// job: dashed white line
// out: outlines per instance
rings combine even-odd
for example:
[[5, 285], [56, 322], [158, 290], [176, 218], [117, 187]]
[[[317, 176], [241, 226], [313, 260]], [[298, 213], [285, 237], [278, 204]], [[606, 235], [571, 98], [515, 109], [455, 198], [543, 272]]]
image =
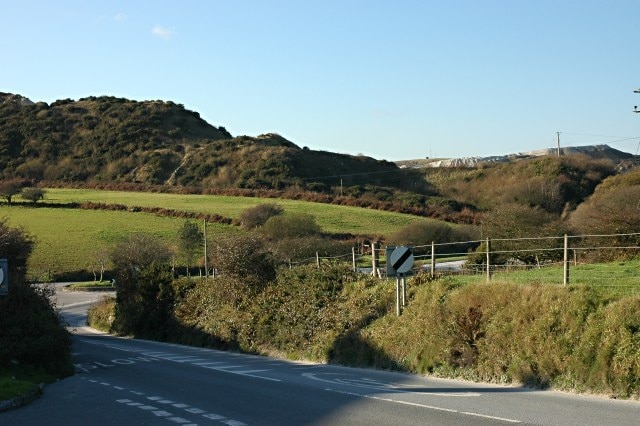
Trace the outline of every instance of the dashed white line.
[[190, 420], [179, 417], [170, 417], [166, 419], [175, 423], [182, 424], [192, 423], [191, 422]]
[[139, 408], [148, 411], [158, 410], [158, 407], [151, 406], [147, 405], [143, 405], [138, 407]]
[[207, 418], [211, 420], [222, 420], [226, 418], [227, 417], [216, 414], [213, 413], [209, 414], [203, 414], [203, 417]]
[[[191, 407], [187, 404], [177, 403], [160, 396], [149, 396], [145, 398], [149, 401], [153, 401], [159, 404], [171, 404], [172, 407], [185, 410], [184, 412], [201, 416], [206, 419], [216, 421], [231, 426], [247, 426], [247, 424], [237, 420], [230, 419], [220, 414], [208, 412], [199, 408]], [[189, 420], [154, 406], [145, 404], [126, 398], [116, 399], [116, 402], [141, 409], [171, 422], [186, 426], [198, 426], [197, 423], [193, 423]], [[136, 394], [145, 395], [141, 392], [129, 391]], [[117, 386], [111, 385], [114, 389], [123, 390]], [[100, 384], [100, 382], [93, 380], [88, 380]]]
[[189, 406], [190, 405], [179, 403], [175, 403], [177, 404], [172, 404], [173, 407], [182, 409], [184, 408], [188, 408]]

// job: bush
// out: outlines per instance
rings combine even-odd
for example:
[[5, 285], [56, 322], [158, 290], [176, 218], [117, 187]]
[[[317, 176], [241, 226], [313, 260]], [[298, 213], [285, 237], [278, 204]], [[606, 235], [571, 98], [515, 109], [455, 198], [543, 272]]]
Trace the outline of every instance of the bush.
[[25, 282], [26, 264], [33, 246], [33, 240], [22, 230], [8, 227], [5, 220], [0, 220], [0, 257], [8, 260], [9, 269], [8, 273], [10, 285], [8, 295], [0, 298], [0, 333], [0, 366], [6, 366], [14, 362], [44, 369], [48, 373], [57, 376], [73, 375], [73, 367], [70, 354], [71, 338], [63, 324], [62, 319], [51, 304], [50, 298], [54, 290], [49, 287], [32, 287]]
[[321, 234], [321, 230], [315, 219], [311, 214], [303, 213], [293, 213], [285, 215], [272, 217], [268, 219], [262, 228], [263, 233], [270, 239], [277, 239], [302, 237]]
[[21, 198], [25, 199], [25, 200], [29, 201], [35, 205], [39, 201], [43, 199], [46, 193], [44, 189], [32, 187], [22, 189], [20, 194]]
[[248, 209], [241, 213], [240, 218], [242, 227], [249, 229], [257, 228], [265, 224], [269, 218], [281, 215], [284, 211], [284, 209], [276, 204], [270, 203], [260, 204], [254, 207]]
[[252, 335], [249, 309], [253, 293], [246, 283], [233, 277], [227, 276], [220, 276], [214, 279], [198, 280], [191, 280], [189, 285], [184, 278], [180, 287], [186, 290], [176, 305], [175, 313], [177, 321], [181, 326], [173, 336], [176, 341], [197, 346], [206, 346], [226, 349], [252, 351]]
[[159, 239], [147, 234], [133, 234], [119, 242], [111, 253], [111, 259], [115, 267], [116, 285], [116, 312], [113, 328], [117, 333], [152, 338], [166, 338], [167, 328], [172, 317], [173, 301], [173, 290], [171, 284], [173, 278], [169, 262], [171, 258], [171, 252]]
[[213, 267], [220, 270], [221, 274], [227, 276], [246, 282], [250, 288], [258, 290], [274, 279], [276, 275], [275, 263], [273, 257], [267, 248], [264, 240], [256, 235], [232, 235], [220, 239], [214, 242], [212, 249], [212, 263]]
[[106, 332], [112, 331], [112, 327], [115, 317], [115, 299], [107, 297], [104, 298], [90, 307], [87, 313], [87, 322], [90, 327]]
[[384, 313], [387, 308], [387, 298], [379, 286], [369, 286], [367, 279], [359, 280], [357, 275], [345, 266], [333, 266], [320, 269], [310, 265], [288, 269], [280, 269], [277, 281], [265, 289], [254, 302], [255, 334], [256, 345], [264, 351], [284, 353], [291, 357], [325, 361], [334, 359], [344, 348], [336, 341], [348, 333], [358, 330]]
[[582, 387], [596, 391], [609, 393], [621, 397], [628, 397], [640, 395], [640, 324], [640, 296], [627, 298], [611, 303], [588, 320], [583, 337], [576, 349], [576, 356], [572, 363], [571, 376], [572, 380]]

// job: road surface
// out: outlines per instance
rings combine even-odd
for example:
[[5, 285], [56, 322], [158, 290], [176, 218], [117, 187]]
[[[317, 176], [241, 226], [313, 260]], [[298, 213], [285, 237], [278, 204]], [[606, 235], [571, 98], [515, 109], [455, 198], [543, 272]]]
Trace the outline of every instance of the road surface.
[[82, 326], [87, 303], [102, 296], [96, 294], [58, 292], [58, 303], [74, 330], [73, 356], [77, 374], [47, 386], [42, 397], [28, 406], [0, 414], [0, 424], [15, 425], [232, 425], [489, 425], [512, 424], [594, 425], [638, 425], [640, 417], [640, 403], [579, 396], [523, 388], [434, 379], [406, 374], [282, 360], [258, 356], [109, 336]]

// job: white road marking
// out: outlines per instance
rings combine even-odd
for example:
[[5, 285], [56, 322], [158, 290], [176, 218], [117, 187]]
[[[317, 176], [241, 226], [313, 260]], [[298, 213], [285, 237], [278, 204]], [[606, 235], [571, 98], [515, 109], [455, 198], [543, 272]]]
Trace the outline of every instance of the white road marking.
[[486, 418], [511, 423], [521, 423], [520, 420], [511, 419], [469, 412], [462, 412], [457, 410], [423, 404], [404, 401], [368, 395], [336, 390], [327, 388], [326, 391], [353, 396], [370, 399], [394, 403], [428, 409], [432, 410], [448, 412], [472, 416]]
[[158, 410], [158, 407], [151, 406], [147, 405], [141, 405], [143, 406], [139, 406], [138, 408], [149, 411], [156, 410]]
[[212, 414], [203, 414], [203, 417], [207, 418], [211, 420], [222, 420], [226, 418], [227, 417], [216, 414], [210, 413]]
[[223, 365], [219, 366], [204, 366], [204, 368], [206, 368], [216, 370], [224, 370], [237, 368], [241, 368], [244, 366], [238, 365]]
[[175, 403], [177, 404], [172, 404], [173, 407], [182, 409], [184, 408], [188, 408], [189, 406], [190, 405], [179, 403]]
[[171, 418], [166, 419], [175, 423], [182, 424], [191, 423], [190, 420], [185, 419], [180, 417], [169, 417]]
[[192, 363], [195, 365], [200, 366], [215, 365], [224, 364], [224, 362], [198, 362], [196, 363]]
[[521, 423], [520, 421], [516, 420], [499, 417], [487, 415], [479, 414], [480, 413], [465, 412], [461, 412], [461, 414], [485, 418], [507, 422], [514, 423]]
[[[475, 392], [426, 392], [418, 390], [420, 388], [412, 385], [397, 385], [387, 384], [371, 379], [360, 378], [360, 379], [347, 379], [339, 377], [334, 379], [331, 378], [327, 379], [319, 377], [319, 375], [311, 373], [303, 373], [302, 376], [310, 379], [332, 384], [348, 385], [349, 386], [381, 390], [394, 393], [407, 393], [448, 397], [478, 397], [482, 394]], [[342, 376], [342, 373], [322, 373], [323, 375]], [[416, 390], [407, 389], [403, 389], [406, 387], [416, 387]]]

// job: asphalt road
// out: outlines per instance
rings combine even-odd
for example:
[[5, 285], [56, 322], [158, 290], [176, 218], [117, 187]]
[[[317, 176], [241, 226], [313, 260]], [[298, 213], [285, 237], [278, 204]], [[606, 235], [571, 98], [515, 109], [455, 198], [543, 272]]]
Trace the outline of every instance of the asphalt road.
[[213, 425], [217, 424], [236, 425], [494, 425], [514, 423], [568, 425], [636, 425], [640, 423], [640, 403], [512, 387], [433, 379], [405, 374], [290, 361], [250, 355], [108, 336], [82, 326], [83, 316], [87, 301], [102, 297], [96, 294], [59, 292], [58, 303], [74, 329], [73, 355], [77, 373], [73, 376], [48, 386], [40, 399], [25, 407], [0, 414], [0, 425]]

